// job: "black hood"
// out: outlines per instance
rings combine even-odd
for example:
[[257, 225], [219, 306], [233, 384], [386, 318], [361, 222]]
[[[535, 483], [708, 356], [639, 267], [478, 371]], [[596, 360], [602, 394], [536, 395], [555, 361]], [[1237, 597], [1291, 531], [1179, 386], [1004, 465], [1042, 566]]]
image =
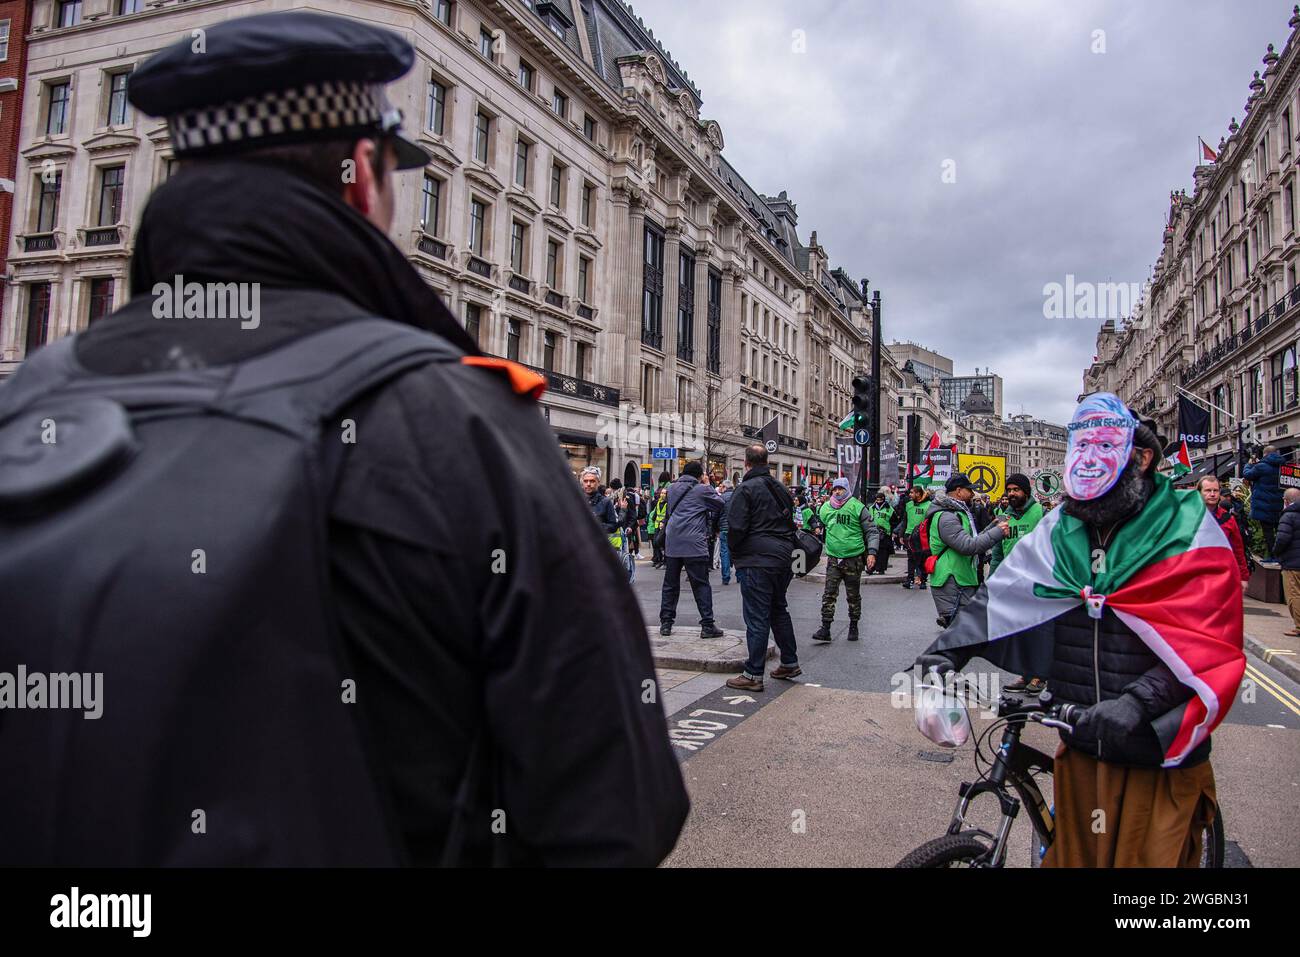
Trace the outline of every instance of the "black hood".
[[192, 164], [155, 191], [142, 215], [131, 266], [131, 295], [148, 296], [157, 282], [171, 283], [180, 274], [188, 281], [255, 282], [269, 289], [310, 289], [336, 292], [378, 316], [435, 332], [469, 353], [479, 351], [443, 303], [394, 244], [355, 209], [295, 173], [270, 163], [233, 159]]

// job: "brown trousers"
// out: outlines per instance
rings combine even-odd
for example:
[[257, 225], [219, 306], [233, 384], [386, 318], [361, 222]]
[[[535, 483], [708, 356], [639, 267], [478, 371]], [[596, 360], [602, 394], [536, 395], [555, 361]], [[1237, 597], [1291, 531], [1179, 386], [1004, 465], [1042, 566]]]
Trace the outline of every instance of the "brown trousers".
[[1281, 575], [1287, 606], [1293, 620], [1293, 630], [1300, 630], [1300, 570], [1282, 570]]
[[1209, 760], [1190, 768], [1131, 768], [1104, 763], [1061, 745], [1054, 763], [1056, 835], [1042, 862], [1044, 867], [1199, 867], [1202, 829], [1214, 820], [1216, 801], [1214, 776]]

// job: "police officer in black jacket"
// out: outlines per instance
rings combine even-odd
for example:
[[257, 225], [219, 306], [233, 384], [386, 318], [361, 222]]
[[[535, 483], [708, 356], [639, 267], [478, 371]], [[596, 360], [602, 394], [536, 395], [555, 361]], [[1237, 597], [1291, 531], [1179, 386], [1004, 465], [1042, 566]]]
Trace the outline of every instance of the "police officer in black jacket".
[[[477, 364], [442, 363], [402, 374], [347, 410], [358, 437], [352, 444], [328, 443], [340, 478], [327, 503], [330, 571], [344, 648], [358, 690], [356, 712], [403, 862], [422, 865], [443, 860], [458, 792], [472, 804], [452, 863], [502, 861], [549, 865], [656, 865], [673, 847], [689, 806], [657, 696], [645, 692], [656, 676], [636, 598], [535, 405], [541, 387], [524, 368], [485, 358]], [[395, 205], [417, 194], [391, 174], [428, 163], [428, 155], [399, 135], [400, 115], [385, 100], [383, 86], [410, 70], [415, 52], [403, 37], [359, 21], [296, 10], [213, 23], [200, 55], [190, 34], [134, 71], [129, 88], [132, 103], [145, 114], [167, 117], [180, 170], [152, 196], [137, 232], [130, 279], [135, 297], [174, 277], [261, 284], [261, 316], [255, 329], [220, 321], [163, 321], [132, 307], [97, 322], [76, 343], [79, 361], [97, 373], [126, 374], [236, 362], [356, 316], [377, 316], [427, 329], [478, 361], [476, 346], [388, 236]], [[315, 790], [326, 801], [332, 782], [322, 779]]]

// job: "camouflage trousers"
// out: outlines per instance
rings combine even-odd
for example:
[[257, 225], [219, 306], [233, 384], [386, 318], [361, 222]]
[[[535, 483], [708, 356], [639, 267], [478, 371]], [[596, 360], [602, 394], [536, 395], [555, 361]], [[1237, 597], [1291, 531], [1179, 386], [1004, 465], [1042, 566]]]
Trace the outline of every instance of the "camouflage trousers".
[[828, 557], [821, 613], [822, 620], [826, 622], [833, 621], [838, 597], [840, 583], [843, 582], [849, 609], [849, 619], [856, 622], [861, 616], [861, 581], [865, 566], [865, 554], [848, 558], [839, 559]]

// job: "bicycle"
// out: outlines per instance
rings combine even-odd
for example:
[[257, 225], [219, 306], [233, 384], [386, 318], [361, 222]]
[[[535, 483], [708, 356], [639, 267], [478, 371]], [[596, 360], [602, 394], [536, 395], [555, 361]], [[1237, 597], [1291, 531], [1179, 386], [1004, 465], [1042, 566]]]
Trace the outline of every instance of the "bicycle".
[[[959, 789], [959, 800], [945, 835], [922, 844], [904, 857], [895, 867], [904, 868], [976, 867], [997, 868], [1004, 867], [1010, 829], [1023, 804], [1032, 826], [1031, 866], [1037, 867], [1054, 839], [1054, 809], [1049, 807], [1035, 779], [1035, 774], [1053, 772], [1054, 759], [1020, 740], [1023, 727], [1031, 721], [1069, 732], [1073, 731], [1072, 722], [1083, 708], [1070, 704], [1053, 704], [1051, 692], [1045, 690], [1035, 702], [1014, 694], [1000, 695], [996, 720], [976, 739], [976, 768], [981, 777], [975, 783], [963, 782]], [[1002, 816], [996, 834], [967, 824], [965, 818], [972, 801], [986, 792], [997, 796]], [[1217, 808], [1213, 820], [1203, 830], [1201, 868], [1220, 868], [1224, 863], [1224, 833], [1222, 815]], [[983, 744], [1001, 727], [1002, 741], [991, 759], [983, 754]], [[980, 766], [982, 760], [991, 763], [987, 774]]]

